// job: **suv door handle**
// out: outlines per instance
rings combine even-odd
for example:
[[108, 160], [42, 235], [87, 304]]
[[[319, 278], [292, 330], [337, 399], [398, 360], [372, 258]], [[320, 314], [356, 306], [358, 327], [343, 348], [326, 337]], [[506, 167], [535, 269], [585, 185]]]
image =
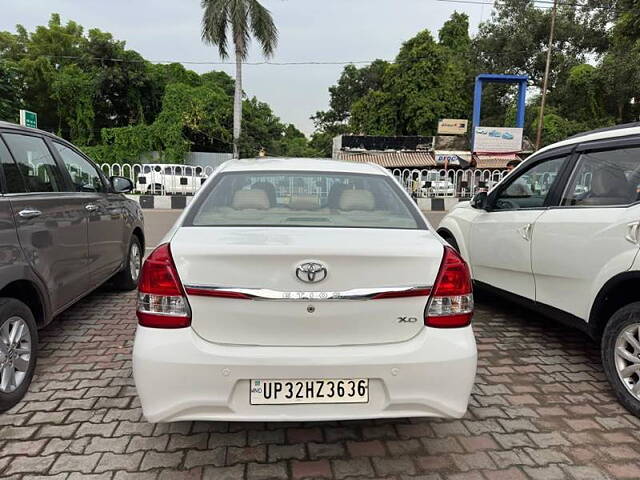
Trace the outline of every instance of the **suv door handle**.
[[518, 229], [519, 234], [520, 233], [521, 237], [527, 241], [530, 241], [531, 235], [531, 231], [533, 226], [532, 224], [528, 224]]
[[26, 219], [33, 218], [40, 216], [42, 212], [36, 209], [28, 208], [26, 208], [17, 213], [19, 216]]
[[625, 239], [631, 243], [636, 245], [640, 245], [640, 222], [634, 222], [627, 225], [628, 230]]
[[99, 208], [97, 205], [93, 204], [86, 204], [85, 207], [86, 210], [90, 212], [92, 212], [98, 209]]

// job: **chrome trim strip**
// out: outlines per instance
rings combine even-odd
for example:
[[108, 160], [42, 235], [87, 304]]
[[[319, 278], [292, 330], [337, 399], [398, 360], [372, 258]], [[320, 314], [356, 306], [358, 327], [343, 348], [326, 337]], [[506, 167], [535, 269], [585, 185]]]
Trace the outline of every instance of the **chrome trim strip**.
[[[409, 294], [414, 291], [421, 290], [428, 290], [430, 295], [432, 288], [431, 286], [411, 286], [351, 289], [344, 291], [280, 291], [268, 289], [256, 288], [248, 288], [228, 287], [201, 285], [184, 285], [187, 294], [198, 296], [207, 296], [206, 292], [210, 292], [212, 296], [218, 296], [215, 292], [244, 295], [253, 300], [307, 301], [328, 301], [351, 300], [369, 300], [378, 295], [384, 294], [403, 293]], [[203, 293], [190, 293], [189, 290], [199, 290]], [[219, 295], [221, 299], [225, 295]]]

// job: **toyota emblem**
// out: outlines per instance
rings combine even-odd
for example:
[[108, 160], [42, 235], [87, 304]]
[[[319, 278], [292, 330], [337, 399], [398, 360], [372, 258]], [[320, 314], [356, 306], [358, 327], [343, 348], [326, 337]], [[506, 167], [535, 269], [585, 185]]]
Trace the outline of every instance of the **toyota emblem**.
[[306, 262], [297, 266], [295, 272], [298, 279], [306, 283], [315, 283], [319, 282], [323, 280], [327, 277], [327, 268], [323, 264], [316, 262]]

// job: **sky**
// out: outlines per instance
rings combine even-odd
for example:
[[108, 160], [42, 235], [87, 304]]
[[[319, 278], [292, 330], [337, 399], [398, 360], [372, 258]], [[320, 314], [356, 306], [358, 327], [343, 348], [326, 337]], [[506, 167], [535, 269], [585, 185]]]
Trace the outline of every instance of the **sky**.
[[[489, 18], [490, 6], [442, 2], [437, 0], [262, 0], [262, 4], [271, 11], [279, 30], [279, 44], [272, 62], [347, 62], [394, 58], [402, 43], [424, 29], [428, 29], [435, 35], [454, 10], [469, 14], [472, 33], [480, 22]], [[201, 42], [201, 9], [199, 0], [0, 0], [0, 31], [15, 31], [15, 24], [22, 24], [31, 32], [35, 26], [46, 24], [52, 12], [60, 13], [63, 22], [74, 20], [87, 29], [95, 28], [112, 33], [116, 39], [126, 41], [127, 47], [137, 51], [150, 61], [221, 62], [216, 49]], [[308, 135], [313, 132], [313, 122], [308, 118], [319, 110], [327, 110], [329, 98], [328, 88], [337, 82], [344, 65], [245, 65], [242, 85], [245, 93], [269, 104], [282, 121], [294, 124]], [[223, 70], [234, 76], [234, 66], [190, 65], [185, 66], [201, 73], [212, 69]], [[259, 49], [252, 47], [248, 61], [262, 61]]]

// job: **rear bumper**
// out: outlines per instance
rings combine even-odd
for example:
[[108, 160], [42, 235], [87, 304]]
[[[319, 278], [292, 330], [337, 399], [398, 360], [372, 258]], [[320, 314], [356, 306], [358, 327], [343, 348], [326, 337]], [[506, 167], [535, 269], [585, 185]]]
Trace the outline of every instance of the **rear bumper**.
[[[477, 354], [472, 327], [456, 329], [440, 329], [424, 328], [420, 334], [407, 342], [379, 345], [323, 347], [268, 347], [220, 345], [205, 341], [190, 328], [167, 330], [138, 327], [133, 352], [133, 374], [145, 417], [152, 422], [192, 420], [257, 421], [308, 421], [427, 416], [434, 417], [459, 417], [464, 416], [475, 377]], [[249, 385], [251, 379], [270, 379], [275, 378], [370, 378], [369, 404], [249, 405]]]

